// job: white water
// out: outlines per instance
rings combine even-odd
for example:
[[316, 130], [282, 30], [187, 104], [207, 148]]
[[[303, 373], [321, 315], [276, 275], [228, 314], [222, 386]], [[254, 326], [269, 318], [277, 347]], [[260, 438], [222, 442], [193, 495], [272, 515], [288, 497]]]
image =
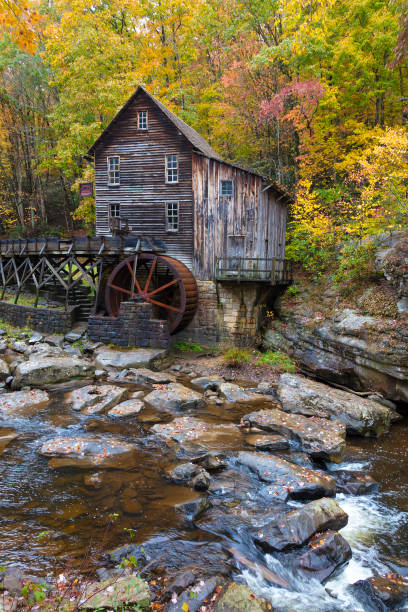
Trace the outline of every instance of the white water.
[[340, 531], [350, 545], [353, 553], [352, 558], [342, 571], [324, 585], [316, 581], [306, 580], [301, 577], [294, 578], [273, 555], [265, 555], [266, 565], [273, 571], [290, 582], [294, 590], [290, 591], [272, 586], [265, 581], [260, 574], [256, 575], [248, 570], [242, 571], [241, 578], [257, 595], [270, 601], [273, 607], [282, 612], [335, 612], [340, 611], [365, 612], [361, 604], [355, 600], [347, 590], [348, 585], [369, 577], [375, 573], [387, 573], [390, 569], [383, 560], [375, 543], [376, 538], [382, 534], [393, 534], [402, 523], [407, 521], [407, 513], [393, 512], [378, 501], [375, 496], [348, 496], [340, 494], [336, 498], [349, 517], [348, 525]]

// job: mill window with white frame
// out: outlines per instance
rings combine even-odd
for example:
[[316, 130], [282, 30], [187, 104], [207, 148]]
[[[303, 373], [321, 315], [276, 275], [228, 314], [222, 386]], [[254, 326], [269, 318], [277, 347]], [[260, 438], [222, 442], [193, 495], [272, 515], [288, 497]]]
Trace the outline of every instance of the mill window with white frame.
[[179, 229], [179, 203], [175, 201], [166, 202], [166, 230], [170, 232], [177, 232]]
[[233, 193], [233, 181], [231, 180], [222, 180], [221, 182], [220, 189], [220, 193], [221, 197], [232, 197]]
[[108, 185], [113, 186], [120, 185], [120, 156], [112, 156], [107, 158], [108, 181]]
[[141, 130], [147, 130], [148, 128], [148, 112], [146, 111], [139, 111], [138, 114], [138, 129]]
[[178, 154], [166, 154], [166, 172], [165, 170], [166, 183], [171, 184], [178, 183]]
[[116, 203], [114, 204], [110, 204], [110, 217], [113, 218], [120, 218], [120, 204], [116, 204]]

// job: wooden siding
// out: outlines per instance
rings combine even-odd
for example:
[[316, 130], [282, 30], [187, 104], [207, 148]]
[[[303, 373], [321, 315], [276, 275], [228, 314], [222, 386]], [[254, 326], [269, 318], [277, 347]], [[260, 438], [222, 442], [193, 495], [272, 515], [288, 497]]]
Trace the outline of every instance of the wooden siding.
[[[192, 201], [192, 146], [148, 96], [141, 91], [126, 111], [112, 127], [98, 146], [95, 153], [95, 177], [96, 231], [97, 235], [110, 234], [109, 219], [110, 204], [120, 204], [120, 216], [128, 219], [131, 231], [137, 234], [159, 237], [167, 247], [167, 254], [178, 259], [191, 268], [192, 262], [193, 224]], [[166, 184], [165, 179], [165, 153], [178, 153], [179, 171], [179, 182], [175, 184]], [[165, 205], [166, 201], [179, 201], [179, 232], [170, 232], [166, 231]], [[120, 155], [120, 186], [108, 186], [107, 173], [107, 156]], [[137, 130], [137, 114], [139, 110], [148, 110], [148, 130]]]
[[[194, 206], [194, 260], [193, 271], [197, 278], [210, 281], [214, 275], [214, 256], [223, 257], [236, 256], [261, 258], [284, 257], [287, 206], [277, 201], [278, 197], [272, 188], [264, 191], [265, 185], [261, 177], [193, 152], [192, 159]], [[233, 180], [233, 197], [219, 197], [221, 180]]]

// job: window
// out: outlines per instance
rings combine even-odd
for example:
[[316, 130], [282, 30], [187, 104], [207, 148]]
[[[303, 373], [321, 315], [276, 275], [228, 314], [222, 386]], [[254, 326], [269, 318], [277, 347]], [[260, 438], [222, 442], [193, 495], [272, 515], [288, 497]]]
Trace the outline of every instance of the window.
[[220, 192], [221, 197], [231, 197], [233, 194], [233, 181], [231, 180], [222, 180], [221, 183], [221, 194]]
[[110, 204], [110, 217], [113, 218], [119, 218], [120, 216], [120, 204]]
[[114, 157], [107, 157], [108, 173], [108, 185], [120, 185], [120, 159], [119, 155]]
[[166, 183], [178, 183], [178, 158], [177, 154], [166, 154]]
[[138, 129], [141, 130], [147, 130], [148, 128], [148, 115], [147, 111], [139, 111], [138, 114]]
[[166, 202], [166, 231], [177, 232], [179, 228], [179, 202]]

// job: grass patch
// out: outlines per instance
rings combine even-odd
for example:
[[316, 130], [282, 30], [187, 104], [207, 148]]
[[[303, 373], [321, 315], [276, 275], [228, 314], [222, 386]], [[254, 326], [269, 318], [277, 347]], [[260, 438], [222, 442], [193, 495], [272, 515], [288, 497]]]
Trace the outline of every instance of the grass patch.
[[229, 348], [222, 356], [223, 360], [226, 365], [230, 367], [240, 367], [247, 363], [251, 361], [252, 356], [251, 352], [247, 349], [233, 348]]
[[204, 349], [198, 344], [186, 341], [182, 341], [177, 343], [175, 343], [173, 348], [178, 351], [185, 352], [202, 352]]
[[296, 371], [296, 367], [288, 355], [278, 352], [269, 351], [260, 355], [260, 356], [255, 365], [268, 365], [278, 367], [284, 371], [293, 373]]

